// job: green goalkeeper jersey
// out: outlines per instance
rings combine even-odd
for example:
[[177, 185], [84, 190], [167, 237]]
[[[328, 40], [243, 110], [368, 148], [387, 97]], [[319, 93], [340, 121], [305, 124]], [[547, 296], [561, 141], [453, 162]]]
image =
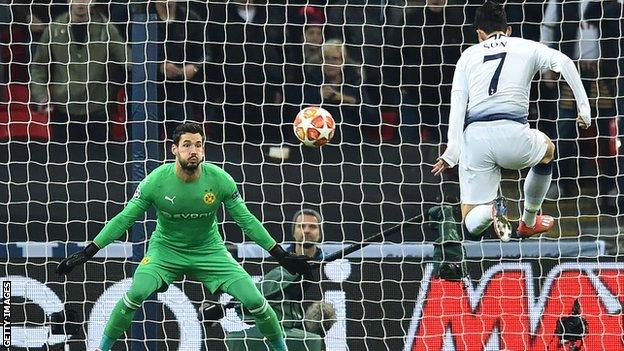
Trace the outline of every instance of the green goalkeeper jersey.
[[94, 240], [95, 244], [101, 249], [120, 237], [153, 204], [157, 212], [157, 226], [150, 239], [150, 243], [156, 243], [180, 250], [199, 251], [224, 244], [217, 225], [216, 213], [223, 203], [226, 209], [246, 235], [266, 250], [271, 249], [276, 243], [258, 219], [250, 213], [239, 193], [236, 184], [231, 176], [221, 168], [206, 162], [200, 163], [201, 173], [198, 179], [192, 182], [184, 182], [175, 175], [175, 163], [161, 165], [149, 174], [138, 186], [133, 197], [122, 211], [108, 222]]

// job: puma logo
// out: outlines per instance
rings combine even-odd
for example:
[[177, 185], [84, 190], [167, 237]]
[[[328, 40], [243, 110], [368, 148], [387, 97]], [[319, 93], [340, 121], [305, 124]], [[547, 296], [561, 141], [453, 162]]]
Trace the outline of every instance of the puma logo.
[[176, 196], [171, 197], [167, 196], [164, 196], [164, 199], [169, 201], [173, 204], [171, 205], [174, 205], [174, 201]]

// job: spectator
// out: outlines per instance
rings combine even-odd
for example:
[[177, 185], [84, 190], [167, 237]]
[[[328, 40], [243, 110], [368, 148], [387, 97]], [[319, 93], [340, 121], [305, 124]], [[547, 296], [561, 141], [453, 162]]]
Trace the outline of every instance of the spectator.
[[335, 138], [346, 142], [358, 144], [363, 140], [362, 133], [367, 128], [378, 124], [378, 115], [375, 109], [371, 106], [366, 92], [362, 88], [362, 82], [361, 65], [350, 61], [342, 42], [336, 39], [330, 39], [323, 44], [323, 62], [321, 66], [310, 64], [303, 69], [305, 74], [303, 91], [293, 89], [288, 91], [287, 101], [296, 105], [320, 105], [331, 113], [338, 124], [338, 132]]
[[[0, 41], [3, 44], [0, 50], [0, 54], [2, 58], [2, 66], [3, 72], [1, 76], [2, 83], [10, 85], [14, 88], [9, 93], [3, 93], [2, 98], [10, 97], [11, 102], [19, 102], [28, 103], [28, 90], [27, 86], [30, 79], [30, 75], [28, 69], [28, 64], [31, 60], [32, 50], [34, 47], [33, 42], [37, 40], [46, 28], [42, 23], [41, 19], [25, 4], [13, 4], [10, 8], [10, 13], [6, 14], [9, 18], [3, 20]], [[8, 10], [9, 6], [1, 6], [1, 9]]]
[[109, 2], [99, 1], [94, 4], [94, 7], [99, 11], [105, 14], [109, 21], [116, 26], [124, 38], [129, 38], [129, 30], [132, 25], [132, 15], [131, 11], [130, 0], [115, 0]]
[[403, 74], [402, 83], [405, 87], [407, 98], [411, 105], [417, 105], [421, 126], [420, 136], [425, 142], [440, 142], [440, 136], [446, 134], [445, 126], [448, 125], [448, 117], [450, 102], [450, 91], [455, 64], [461, 55], [462, 46], [470, 42], [477, 42], [473, 27], [466, 24], [465, 18], [471, 18], [474, 10], [471, 6], [465, 7], [465, 1], [453, 0], [427, 0], [423, 6], [415, 6], [408, 9], [404, 31], [405, 44], [403, 48]]
[[324, 255], [321, 249], [316, 244], [322, 241], [322, 232], [321, 227], [322, 219], [321, 215], [317, 211], [310, 209], [304, 209], [299, 211], [293, 216], [292, 227], [292, 234], [295, 242], [288, 247], [287, 251], [295, 253], [298, 255], [306, 255], [316, 261], [321, 261]]
[[[621, 34], [618, 26], [613, 27], [605, 24], [622, 13], [614, 8], [620, 6], [616, 1], [595, 1], [583, 0], [578, 2], [549, 0], [542, 24], [541, 41], [546, 44], [558, 49], [571, 58], [579, 62], [579, 71], [584, 81], [592, 107], [592, 114], [597, 115], [596, 126], [598, 141], [598, 155], [607, 155], [609, 148], [610, 126], [616, 113], [615, 106], [617, 67], [619, 52], [617, 45], [612, 44], [610, 38], [618, 38]], [[558, 105], [557, 138], [559, 182], [558, 186], [553, 182], [548, 196], [554, 197], [558, 194], [563, 197], [576, 196], [580, 190], [577, 185], [581, 167], [578, 157], [580, 150], [576, 150], [577, 127], [575, 121], [577, 117], [571, 90], [567, 84], [562, 84], [559, 89], [561, 97]], [[595, 160], [583, 165], [583, 169], [593, 171], [592, 178], [597, 174], [599, 182], [599, 194], [605, 194], [614, 188], [612, 177], [615, 170], [614, 158], [602, 158], [602, 163], [597, 170]], [[548, 88], [555, 89], [555, 74], [549, 71], [544, 76]], [[580, 149], [589, 149], [592, 145], [583, 145]]]
[[[309, 71], [315, 67], [319, 68], [322, 63], [322, 45], [325, 39], [324, 27], [325, 25], [325, 19], [323, 7], [319, 6], [306, 5], [300, 7], [292, 6], [289, 21], [289, 28], [287, 32], [286, 54], [287, 59], [285, 64], [286, 80], [284, 87], [285, 93], [287, 96], [282, 112], [283, 116], [287, 116], [285, 122], [290, 122], [289, 118], [294, 118], [301, 108], [300, 102], [293, 101], [291, 92], [296, 91], [296, 95], [300, 97], [306, 75], [305, 70]], [[291, 126], [286, 126], [285, 131], [285, 135], [293, 135], [286, 130]]]
[[[353, 60], [361, 63], [362, 89], [366, 91], [367, 103], [376, 110], [374, 114], [380, 118], [376, 126], [367, 126], [362, 129], [368, 142], [398, 142], [398, 123], [413, 123], [414, 113], [404, 111], [400, 113], [400, 106], [405, 102], [400, 88], [402, 60], [401, 53], [404, 42], [402, 33], [405, 26], [406, 2], [398, 0], [383, 0], [377, 7], [364, 0], [337, 0], [328, 3], [326, 10], [327, 19], [326, 30], [332, 37], [340, 38], [344, 43], [347, 49], [348, 56]], [[399, 119], [406, 117], [403, 121]]]
[[[304, 312], [304, 294], [310, 286], [312, 277], [291, 274], [281, 267], [277, 267], [265, 274], [262, 282], [257, 283], [258, 288], [263, 294], [282, 322], [285, 330], [287, 343], [290, 350], [321, 350], [325, 349], [323, 338], [335, 321], [335, 310], [330, 304], [319, 301], [311, 303]], [[293, 252], [311, 257], [313, 261], [320, 261], [324, 258], [322, 251], [317, 245], [322, 239], [321, 216], [318, 212], [311, 209], [304, 209], [294, 214], [292, 226], [292, 234], [296, 242], [289, 247], [288, 251]], [[266, 350], [262, 335], [256, 326], [241, 332], [231, 332], [226, 335], [226, 343], [229, 349], [236, 350], [247, 348], [255, 350]], [[225, 315], [224, 306], [204, 302], [200, 308], [200, 318], [213, 324]], [[252, 322], [249, 318], [249, 312], [237, 307], [236, 312], [247, 323]]]
[[31, 99], [39, 110], [52, 110], [51, 121], [53, 125], [53, 139], [60, 141], [103, 141], [107, 140], [108, 104], [116, 95], [118, 89], [109, 83], [113, 71], [118, 68], [123, 68], [128, 59], [124, 41], [116, 28], [108, 23], [106, 18], [99, 13], [91, 10], [91, 0], [70, 0], [69, 12], [58, 17], [44, 30], [30, 67], [31, 81]]
[[158, 93], [159, 101], [164, 101], [163, 114], [166, 136], [170, 139], [176, 126], [182, 121], [193, 120], [194, 109], [192, 103], [195, 102], [198, 106], [206, 98], [197, 92], [203, 92], [203, 63], [209, 60], [209, 53], [206, 46], [208, 41], [206, 37], [205, 22], [184, 2], [171, 0], [153, 2], [152, 9], [157, 14], [159, 52], [158, 56], [160, 65], [159, 74], [159, 88]]
[[[282, 101], [283, 67], [284, 57], [283, 53], [285, 13], [281, 6], [269, 6], [257, 3], [256, 0], [236, 0], [225, 3], [216, 2], [209, 4], [210, 19], [209, 23], [214, 61], [218, 68], [213, 79], [223, 84], [221, 88], [223, 112], [225, 121], [225, 138], [232, 140], [262, 140], [265, 136], [262, 132], [269, 132], [282, 124], [280, 109]], [[262, 130], [263, 125], [270, 126]]]
[[319, 24], [310, 24], [305, 26], [303, 34], [303, 55], [304, 59], [301, 61], [304, 63], [315, 63], [320, 64], [321, 62], [320, 58], [322, 53], [322, 45], [324, 41], [323, 27]]
[[318, 6], [307, 5], [305, 6], [296, 8], [296, 14], [292, 15], [288, 33], [289, 39], [287, 40], [288, 48], [288, 60], [287, 65], [296, 76], [296, 78], [290, 78], [290, 82], [303, 82], [302, 64], [316, 64], [320, 65], [322, 61], [322, 45], [325, 39], [324, 26], [325, 22], [325, 18], [322, 7]]

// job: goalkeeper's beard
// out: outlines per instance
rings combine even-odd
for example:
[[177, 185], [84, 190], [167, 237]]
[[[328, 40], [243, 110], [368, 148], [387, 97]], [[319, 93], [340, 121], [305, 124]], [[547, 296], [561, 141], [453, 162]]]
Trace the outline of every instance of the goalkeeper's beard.
[[202, 161], [200, 160], [202, 159], [197, 158], [197, 161], [192, 161], [192, 163], [191, 163], [187, 160], [180, 160], [178, 161], [182, 170], [188, 173], [193, 173], [199, 166]]

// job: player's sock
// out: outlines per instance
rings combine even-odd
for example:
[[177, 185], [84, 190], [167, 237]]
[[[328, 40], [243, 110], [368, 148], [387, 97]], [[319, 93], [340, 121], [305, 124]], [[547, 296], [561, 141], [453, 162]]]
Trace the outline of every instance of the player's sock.
[[273, 351], [288, 351], [286, 343], [284, 338], [282, 337], [273, 341], [270, 341], [271, 347]]
[[104, 336], [100, 343], [100, 348], [104, 351], [108, 351], [112, 345], [130, 326], [136, 311], [149, 296], [159, 288], [161, 282], [150, 274], [135, 274], [132, 284], [129, 290], [115, 306], [107, 323], [104, 332]]
[[257, 326], [261, 333], [271, 342], [279, 339], [283, 339], [283, 331], [280, 325], [275, 312], [268, 304], [268, 303], [265, 299], [264, 302], [259, 308], [253, 310], [249, 310], [254, 317]]
[[471, 236], [476, 237], [480, 236], [493, 222], [492, 213], [492, 204], [488, 204], [486, 205], [479, 205], [473, 208], [465, 217], [464, 222], [465, 227], [468, 231]]
[[[259, 331], [268, 339], [271, 344], [275, 342], [279, 345], [279, 340], [283, 340], [284, 333], [279, 323], [276, 313], [269, 305], [267, 301], [257, 288], [250, 277], [237, 280], [228, 286], [226, 292], [233, 296], [242, 303], [245, 308], [251, 313], [254, 318]], [[281, 351], [287, 349], [276, 349]]]
[[524, 208], [522, 220], [528, 228], [535, 226], [537, 213], [541, 208], [542, 204], [550, 185], [552, 176], [552, 162], [545, 164], [539, 164], [531, 168], [527, 176], [524, 186], [524, 196], [525, 194]]
[[115, 342], [117, 340], [110, 337], [109, 337], [105, 334], [104, 333], [100, 341], [99, 350], [102, 351], [110, 351], [110, 350]]
[[100, 347], [103, 351], [107, 351], [111, 348], [113, 344], [130, 326], [137, 308], [131, 308], [126, 305], [125, 298], [121, 300], [115, 305], [108, 322], [105, 328], [104, 335], [100, 342]]

